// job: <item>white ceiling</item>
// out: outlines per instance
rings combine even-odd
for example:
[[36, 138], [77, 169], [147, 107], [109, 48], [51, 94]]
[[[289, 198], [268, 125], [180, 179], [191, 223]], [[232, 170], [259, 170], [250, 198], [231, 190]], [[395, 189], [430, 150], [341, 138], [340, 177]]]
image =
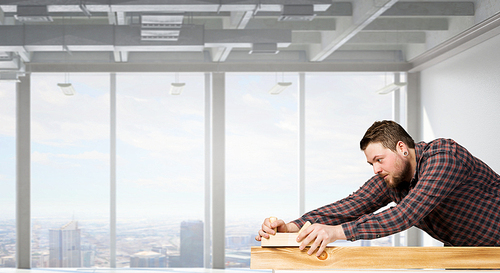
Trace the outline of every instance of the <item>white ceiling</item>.
[[[462, 45], [483, 34], [485, 26], [489, 32], [497, 27], [497, 13], [500, 9], [500, 0], [453, 1], [357, 0], [347, 1], [313, 0], [94, 0], [0, 0], [0, 73], [9, 73], [39, 71], [185, 71], [215, 71], [219, 69], [241, 71], [263, 70], [267, 71], [334, 70], [380, 70], [407, 71], [413, 69], [422, 57], [435, 58]], [[53, 22], [21, 22], [25, 15], [41, 15], [45, 12]], [[280, 21], [280, 17], [291, 12], [299, 14], [304, 21]], [[259, 53], [259, 49], [268, 49], [269, 53]]]

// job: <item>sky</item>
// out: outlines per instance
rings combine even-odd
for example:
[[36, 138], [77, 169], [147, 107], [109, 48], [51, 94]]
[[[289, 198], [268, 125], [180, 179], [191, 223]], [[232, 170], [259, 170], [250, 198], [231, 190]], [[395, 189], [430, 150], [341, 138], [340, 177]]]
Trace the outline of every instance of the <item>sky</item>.
[[[187, 83], [180, 97], [168, 94], [170, 83], [175, 81], [175, 73], [152, 74], [117, 74], [117, 219], [204, 219], [204, 73], [178, 74], [178, 81]], [[110, 139], [109, 75], [105, 74], [70, 74], [69, 79], [77, 93], [73, 96], [64, 96], [56, 84], [69, 78], [64, 74], [32, 74], [32, 91], [32, 144], [32, 216], [37, 219], [50, 217], [88, 219], [109, 217], [110, 187]], [[288, 220], [299, 217], [298, 208], [298, 73], [226, 73], [226, 222], [247, 222], [252, 224], [272, 215]], [[358, 145], [363, 133], [375, 120], [392, 119], [392, 95], [379, 95], [374, 92], [385, 85], [388, 76], [382, 73], [306, 73], [306, 211], [347, 196], [361, 186], [373, 173]], [[0, 83], [0, 219], [15, 217], [15, 85], [8, 83]], [[277, 96], [266, 93], [278, 81], [293, 82], [290, 87]]]

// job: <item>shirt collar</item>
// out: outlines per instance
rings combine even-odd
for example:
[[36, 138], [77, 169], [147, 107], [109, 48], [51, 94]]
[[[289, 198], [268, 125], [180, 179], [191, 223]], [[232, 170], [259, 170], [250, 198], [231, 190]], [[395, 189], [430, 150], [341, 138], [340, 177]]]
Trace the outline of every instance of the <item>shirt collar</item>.
[[410, 188], [413, 188], [416, 184], [418, 180], [418, 177], [420, 162], [423, 157], [424, 152], [427, 145], [428, 144], [424, 142], [420, 142], [415, 145], [415, 149], [416, 165], [415, 172], [410, 182]]

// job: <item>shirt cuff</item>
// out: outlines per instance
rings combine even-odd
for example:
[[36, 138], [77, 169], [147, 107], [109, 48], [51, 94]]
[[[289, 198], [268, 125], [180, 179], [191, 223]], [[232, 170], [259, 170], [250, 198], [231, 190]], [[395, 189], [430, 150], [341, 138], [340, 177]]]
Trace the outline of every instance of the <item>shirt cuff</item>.
[[306, 222], [307, 221], [305, 221], [300, 218], [298, 219], [297, 219], [293, 221], [290, 222], [293, 223], [300, 229]]
[[342, 227], [347, 240], [352, 242], [357, 240], [357, 231], [356, 222], [354, 221], [352, 222], [344, 223], [341, 225]]

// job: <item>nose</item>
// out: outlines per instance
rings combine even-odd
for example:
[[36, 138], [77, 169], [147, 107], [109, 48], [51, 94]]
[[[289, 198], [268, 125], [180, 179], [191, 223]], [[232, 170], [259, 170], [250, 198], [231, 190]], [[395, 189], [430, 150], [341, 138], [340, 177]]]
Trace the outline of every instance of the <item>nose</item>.
[[378, 164], [373, 164], [373, 169], [375, 174], [377, 174], [381, 173], [382, 170]]

